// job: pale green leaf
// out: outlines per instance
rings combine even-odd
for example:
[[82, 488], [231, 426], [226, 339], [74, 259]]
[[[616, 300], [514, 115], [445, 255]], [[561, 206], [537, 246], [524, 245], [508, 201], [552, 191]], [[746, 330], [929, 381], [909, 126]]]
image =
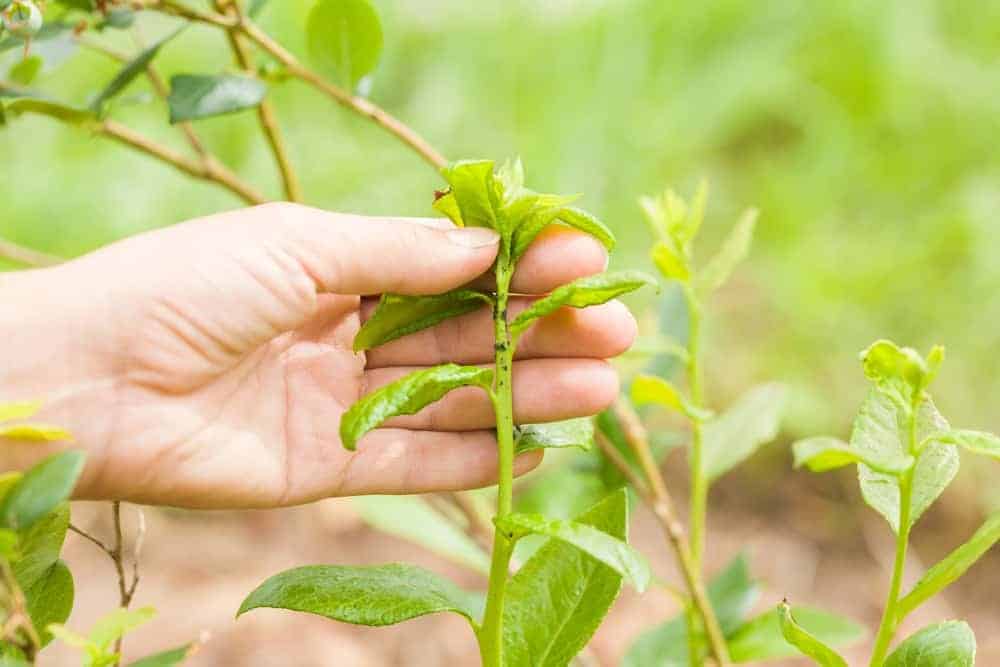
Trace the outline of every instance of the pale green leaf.
[[45, 576], [58, 559], [64, 542], [70, 519], [69, 503], [63, 502], [28, 529], [20, 533], [19, 557], [12, 565], [15, 576], [22, 589], [29, 589]]
[[380, 388], [361, 399], [341, 416], [340, 433], [344, 448], [354, 450], [359, 439], [368, 432], [390, 418], [397, 416], [414, 414], [454, 389], [465, 386], [478, 386], [488, 391], [494, 378], [492, 369], [448, 364], [415, 372]]
[[170, 92], [167, 100], [171, 124], [217, 116], [236, 112], [258, 106], [264, 99], [267, 93], [267, 85], [258, 79], [239, 75], [204, 75], [178, 74], [170, 78]]
[[[621, 586], [621, 576], [611, 568], [575, 547], [558, 540], [551, 540], [532, 556], [508, 582], [504, 613], [503, 653], [506, 664], [539, 667], [565, 667], [589, 641], [617, 596]], [[587, 524], [620, 540], [626, 540], [628, 504], [626, 492], [622, 489], [615, 492], [575, 520], [579, 523]]]
[[405, 296], [390, 294], [383, 294], [375, 311], [361, 328], [354, 341], [354, 351], [368, 350], [396, 339], [433, 326], [447, 319], [468, 313], [492, 303], [492, 298], [484, 293], [467, 289], [458, 289], [444, 294], [432, 296]]
[[585, 233], [596, 239], [610, 252], [615, 246], [615, 237], [609, 228], [601, 221], [589, 213], [578, 208], [572, 207], [562, 207], [557, 216], [558, 221], [572, 228]]
[[792, 615], [791, 607], [786, 603], [782, 603], [777, 610], [780, 628], [785, 640], [797, 648], [800, 652], [813, 660], [822, 667], [849, 667], [847, 662], [835, 651], [815, 636], [796, 623]]
[[882, 339], [877, 341], [860, 353], [865, 375], [871, 380], [878, 384], [895, 381], [904, 381], [912, 390], [918, 390], [926, 386], [928, 374], [927, 364], [921, 355], [914, 349], [907, 347], [901, 347], [890, 341]]
[[972, 453], [1000, 460], [1000, 437], [988, 432], [956, 429], [936, 433], [928, 437], [929, 440], [956, 445]]
[[585, 450], [590, 449], [593, 443], [594, 431], [593, 422], [588, 418], [579, 418], [550, 423], [523, 425], [517, 428], [515, 446], [515, 453], [519, 454], [538, 449], [575, 447]]
[[354, 91], [362, 79], [373, 72], [379, 61], [383, 46], [383, 35], [380, 17], [370, 0], [319, 0], [310, 12], [307, 20], [306, 33], [309, 55], [313, 62], [321, 69], [336, 76], [339, 83], [350, 91]]
[[432, 207], [437, 211], [445, 215], [458, 227], [464, 227], [464, 222], [457, 202], [453, 193], [449, 192], [437, 192]]
[[62, 428], [48, 424], [36, 423], [9, 423], [0, 425], [0, 438], [4, 438], [43, 442], [56, 441], [69, 441], [73, 439], [70, 432]]
[[584, 308], [589, 306], [603, 304], [617, 297], [647, 285], [655, 285], [655, 281], [646, 274], [636, 271], [619, 271], [606, 273], [585, 277], [559, 287], [550, 294], [537, 300], [530, 306], [519, 314], [510, 324], [510, 330], [515, 337], [524, 331], [537, 319], [545, 316], [563, 307]]
[[43, 67], [43, 60], [39, 55], [34, 55], [23, 59], [16, 63], [8, 72], [8, 78], [12, 81], [22, 85], [27, 86], [34, 82]]
[[319, 565], [296, 568], [271, 577], [249, 595], [238, 610], [238, 616], [257, 608], [277, 608], [312, 613], [343, 622], [371, 626], [386, 626], [436, 612], [452, 612], [463, 615], [475, 626], [483, 601], [479, 594], [463, 590], [438, 575], [418, 567], [402, 564], [387, 564], [375, 566], [357, 566]]
[[715, 256], [698, 272], [696, 281], [698, 288], [707, 291], [713, 291], [723, 285], [728, 279], [735, 267], [745, 259], [749, 252], [753, 237], [757, 216], [757, 210], [750, 210], [745, 212], [724, 241]]
[[185, 661], [192, 653], [195, 644], [189, 644], [150, 655], [129, 664], [129, 667], [174, 667]]
[[524, 189], [525, 176], [523, 164], [519, 156], [516, 158], [506, 160], [496, 172], [496, 177], [503, 189], [505, 203], [514, 197]]
[[14, 116], [26, 113], [30, 113], [52, 117], [69, 124], [82, 125], [95, 121], [95, 116], [90, 110], [77, 108], [52, 100], [30, 97], [19, 97], [6, 103], [4, 107], [7, 114]]
[[72, 574], [66, 564], [61, 560], [57, 560], [31, 587], [24, 590], [29, 614], [35, 627], [40, 630], [40, 637], [43, 645], [51, 641], [52, 635], [44, 629], [51, 625], [65, 622], [72, 610], [75, 590]]
[[989, 550], [1000, 538], [1000, 513], [995, 513], [987, 519], [972, 537], [941, 560], [928, 569], [910, 591], [900, 601], [898, 607], [898, 619], [904, 618], [927, 600], [940, 592], [959, 578]]
[[[495, 164], [491, 161], [460, 161], [443, 168], [441, 172], [451, 188], [451, 194], [460, 213], [462, 224], [468, 226], [488, 227], [494, 229], [498, 227], [496, 214], [499, 203], [493, 170]], [[442, 197], [438, 202], [446, 198]]]
[[26, 419], [34, 415], [41, 409], [43, 405], [41, 401], [22, 401], [24, 402], [4, 403], [0, 404], [0, 422], [11, 420], [21, 420]]
[[633, 379], [629, 396], [637, 406], [648, 404], [656, 404], [678, 412], [696, 421], [705, 421], [713, 417], [711, 412], [693, 405], [673, 384], [658, 376], [640, 375]]
[[976, 641], [972, 629], [963, 621], [947, 621], [922, 629], [902, 642], [883, 663], [884, 667], [975, 667]]
[[690, 279], [690, 269], [686, 258], [680, 252], [664, 241], [658, 241], [654, 246], [651, 252], [651, 257], [656, 267], [665, 278], [687, 283]]
[[749, 457], [763, 445], [778, 435], [787, 392], [783, 385], [771, 383], [752, 388], [742, 396], [728, 409], [712, 420], [705, 422], [703, 434], [703, 473], [711, 480], [715, 480]]
[[79, 451], [67, 451], [49, 457], [29, 470], [11, 489], [0, 503], [0, 525], [15, 530], [26, 530], [54, 509], [63, 501], [69, 498], [84, 465], [84, 453]]
[[98, 619], [92, 628], [89, 637], [90, 641], [102, 650], [108, 649], [116, 640], [155, 617], [156, 613], [155, 609], [149, 606], [137, 609], [128, 609], [122, 608], [114, 610]]
[[4, 473], [0, 473], [0, 502], [7, 493], [20, 479], [24, 475], [19, 471], [12, 471]]
[[[539, 204], [537, 200], [542, 195], [534, 195], [533, 201], [526, 196], [505, 211], [505, 216], [514, 230], [514, 235], [512, 255], [515, 260], [520, 258], [542, 231], [556, 221], [561, 211], [559, 206]], [[517, 209], [526, 207], [529, 203], [533, 205], [523, 212]]]
[[163, 46], [183, 31], [186, 26], [182, 26], [147, 48], [130, 61], [124, 64], [117, 74], [95, 98], [90, 105], [91, 112], [98, 115], [103, 115], [107, 102], [114, 98], [127, 88], [136, 78], [144, 74], [149, 66], [159, 53]]
[[426, 501], [416, 496], [358, 496], [351, 501], [365, 521], [380, 531], [406, 539], [463, 566], [484, 574], [489, 571], [489, 558], [482, 548], [459, 527], [431, 508]]
[[640, 592], [644, 591], [650, 579], [650, 572], [648, 564], [642, 555], [624, 541], [614, 537], [591, 525], [569, 520], [549, 519], [541, 515], [514, 513], [497, 520], [497, 528], [515, 540], [529, 534], [541, 535], [559, 540], [575, 547], [603, 563], [620, 574]]
[[822, 472], [852, 464], [863, 463], [876, 471], [890, 475], [898, 475], [906, 471], [913, 463], [913, 458], [896, 452], [889, 456], [883, 456], [881, 452], [874, 452], [854, 449], [847, 443], [832, 437], [814, 437], [798, 441], [793, 444], [794, 464], [796, 468], [805, 466], [814, 472]]
[[[794, 656], [798, 654], [797, 649], [787, 642], [782, 634], [778, 610], [774, 609], [748, 621], [727, 637], [731, 660], [736, 663], [744, 663], [762, 661]], [[865, 634], [864, 628], [853, 621], [839, 615], [806, 607], [795, 607], [791, 612], [798, 626], [829, 647], [847, 646], [861, 639]]]

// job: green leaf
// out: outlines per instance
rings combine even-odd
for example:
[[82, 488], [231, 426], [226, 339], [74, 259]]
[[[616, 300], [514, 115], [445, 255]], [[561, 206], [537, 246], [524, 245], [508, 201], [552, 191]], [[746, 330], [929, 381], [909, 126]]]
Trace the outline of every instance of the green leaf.
[[647, 285], [655, 285], [655, 280], [640, 271], [621, 271], [606, 273], [585, 277], [559, 287], [547, 296], [537, 300], [529, 307], [520, 313], [510, 324], [512, 335], [517, 336], [529, 327], [533, 321], [552, 313], [563, 307], [584, 308], [589, 306], [603, 304], [621, 295], [635, 290]]
[[[611, 568], [575, 547], [558, 540], [550, 540], [532, 556], [508, 582], [503, 621], [503, 653], [506, 664], [539, 667], [564, 667], [588, 642], [617, 596], [621, 586], [621, 576]], [[613, 493], [575, 520], [579, 523], [587, 524], [621, 541], [627, 538], [628, 494], [622, 489]]]
[[375, 311], [361, 328], [354, 341], [354, 351], [367, 350], [435, 325], [447, 319], [469, 313], [492, 303], [492, 298], [484, 293], [467, 289], [459, 289], [444, 294], [432, 296], [405, 296], [390, 294], [383, 294]]
[[106, 103], [126, 89], [136, 78], [145, 73], [146, 69], [153, 61], [163, 46], [183, 31], [186, 26], [182, 26], [143, 51], [130, 61], [124, 64], [117, 74], [90, 104], [90, 110], [97, 115], [104, 115]]
[[690, 270], [686, 258], [669, 244], [659, 240], [654, 246], [651, 252], [651, 257], [656, 267], [665, 278], [687, 283], [690, 279]]
[[10, 561], [14, 560], [17, 554], [17, 549], [19, 541], [19, 537], [17, 533], [8, 529], [0, 529], [0, 559]]
[[29, 470], [6, 495], [0, 505], [0, 526], [16, 530], [25, 530], [54, 509], [61, 502], [68, 499], [84, 466], [84, 453], [79, 451], [67, 451], [49, 457]]
[[649, 404], [657, 404], [676, 411], [696, 421], [705, 421], [712, 417], [712, 412], [694, 406], [671, 382], [657, 376], [639, 375], [632, 382], [630, 396], [633, 402], [638, 406]]
[[167, 102], [169, 107], [171, 124], [223, 115], [257, 107], [264, 99], [267, 93], [267, 85], [258, 79], [240, 75], [202, 75], [181, 74], [171, 77], [170, 83], [171, 89]]
[[0, 421], [17, 420], [25, 419], [31, 417], [41, 409], [42, 405], [42, 401], [26, 401], [22, 402], [6, 403], [0, 405]]
[[1000, 460], [1000, 438], [992, 433], [970, 430], [962, 430], [949, 430], [929, 435], [928, 440], [957, 445], [975, 454], [981, 455]]
[[640, 592], [644, 591], [650, 579], [650, 570], [647, 562], [638, 552], [624, 541], [614, 537], [591, 525], [569, 520], [549, 519], [539, 514], [521, 514], [515, 513], [497, 520], [497, 528], [514, 541], [528, 534], [547, 536], [573, 546], [608, 566], [620, 574]]
[[4, 498], [9, 490], [20, 480], [23, 475], [21, 472], [17, 471], [10, 471], [12, 472], [0, 473], [0, 502]]
[[51, 567], [58, 561], [70, 520], [69, 503], [63, 502], [37, 522], [29, 529], [20, 533], [19, 557], [13, 564], [13, 570], [16, 578], [22, 589], [29, 589], [46, 576]]
[[[778, 610], [774, 609], [748, 621], [726, 638], [732, 660], [736, 663], [755, 662], [795, 656], [799, 652], [783, 637]], [[805, 607], [795, 607], [791, 612], [800, 627], [826, 645], [832, 647], [848, 645], [857, 641], [865, 635], [864, 628], [851, 620], [839, 615]]]
[[[566, 205], [575, 200], [575, 196], [566, 197], [529, 192], [523, 194], [512, 203], [504, 207], [503, 214], [507, 218], [509, 227], [515, 230], [512, 254], [515, 260], [520, 258], [542, 231], [550, 225], [560, 221], [563, 215], [572, 218], [572, 214], [565, 213], [570, 210]], [[602, 238], [601, 242], [613, 244], [613, 237], [603, 224], [593, 218], [591, 226], [595, 236]], [[586, 220], [578, 221], [585, 226]]]
[[95, 120], [95, 116], [90, 110], [77, 108], [56, 101], [31, 97], [19, 97], [5, 103], [5, 111], [10, 115], [15, 116], [27, 113], [49, 116], [70, 124], [83, 125]]
[[852, 448], [849, 444], [832, 437], [814, 437], [798, 441], [793, 444], [794, 464], [796, 468], [807, 466], [812, 472], [822, 472], [852, 464], [863, 463], [874, 470], [889, 475], [900, 475], [913, 465], [913, 457], [894, 455], [883, 457], [881, 452], [869, 452]]
[[464, 616], [475, 626], [483, 602], [479, 594], [462, 590], [450, 581], [424, 569], [403, 563], [359, 567], [328, 565], [309, 566], [292, 569], [270, 578], [248, 596], [240, 607], [237, 617], [251, 610], [264, 607], [286, 609], [320, 615], [337, 621], [370, 626], [385, 626], [436, 612], [453, 612]]
[[913, 587], [900, 601], [898, 607], [898, 619], [903, 619], [927, 600], [943, 590], [959, 578], [1000, 539], [1000, 511], [990, 516], [969, 540], [957, 548], [940, 561], [930, 567]]
[[27, 602], [27, 608], [33, 624], [39, 631], [43, 646], [52, 640], [52, 635], [46, 630], [50, 625], [66, 622], [72, 610], [75, 590], [72, 574], [66, 564], [61, 560], [57, 560], [38, 581], [24, 591]]
[[268, 4], [269, 0], [250, 0], [247, 13], [251, 18], [256, 18]]
[[15, 64], [9, 71], [8, 76], [10, 80], [22, 85], [27, 86], [34, 82], [43, 67], [43, 60], [39, 55], [34, 55], [26, 58]]
[[[744, 553], [735, 558], [708, 584], [707, 593], [723, 632], [727, 636], [739, 627], [756, 602], [760, 591], [759, 586], [751, 579], [748, 561]], [[686, 619], [680, 614], [667, 622], [643, 632], [633, 644], [625, 658], [622, 667], [662, 667], [666, 665], [681, 667], [689, 667], [688, 635]], [[698, 645], [698, 653], [703, 656], [707, 655], [707, 646], [703, 634], [699, 633], [695, 638]]]
[[156, 610], [149, 606], [134, 610], [122, 608], [117, 609], [103, 616], [94, 624], [89, 635], [89, 640], [102, 650], [107, 650], [118, 639], [134, 629], [146, 623], [156, 616]]
[[[518, 227], [513, 254], [515, 259], [521, 256], [544, 229], [553, 223], [558, 222], [592, 236], [610, 251], [615, 245], [615, 236], [604, 223], [585, 211], [571, 206], [560, 206], [556, 207], [540, 206], [523, 224]], [[558, 200], [569, 199], [551, 195], [547, 195]], [[535, 195], [539, 197], [545, 197], [545, 195]]]
[[[450, 186], [452, 196], [461, 216], [461, 220], [455, 222], [461, 226], [476, 226], [498, 229], [496, 211], [500, 204], [493, 172], [494, 166], [493, 161], [484, 160], [482, 161], [460, 161], [443, 168], [441, 173]], [[438, 200], [440, 203], [445, 197]]]
[[[876, 387], [870, 392], [857, 417], [851, 437], [851, 447], [860, 452], [887, 460], [906, 456], [908, 436], [905, 427], [905, 410], [886, 390]], [[954, 445], [931, 441], [917, 455], [913, 475], [910, 526], [914, 524], [954, 478], [959, 466], [959, 458]], [[899, 481], [895, 476], [877, 472], [863, 463], [858, 468], [863, 499], [868, 505], [883, 515], [895, 533], [899, 530], [900, 493]], [[917, 410], [916, 440], [920, 442], [932, 433], [948, 430], [948, 425], [929, 397], [923, 399]]]
[[[59, 21], [46, 21], [38, 32], [31, 36], [31, 43], [35, 44], [57, 38], [73, 29], [75, 24], [73, 22]], [[26, 38], [13, 34], [9, 34], [0, 40], [0, 54], [6, 51], [17, 48], [23, 48], [26, 42]]]
[[489, 558], [478, 544], [454, 523], [435, 511], [419, 496], [359, 496], [350, 500], [365, 521], [380, 531], [408, 540], [463, 566], [484, 574], [489, 572]]
[[936, 373], [943, 359], [943, 348], [937, 346], [931, 350], [929, 357], [932, 361], [931, 365], [914, 349], [907, 347], [901, 347], [889, 340], [878, 340], [860, 354], [865, 375], [878, 386], [885, 387], [900, 383], [908, 387], [907, 398], [909, 400], [928, 385]]
[[449, 192], [443, 192], [438, 191], [432, 206], [432, 207], [439, 212], [447, 216], [456, 226], [460, 227], [464, 226], [461, 213], [456, 199], [453, 193]]
[[785, 639], [803, 654], [812, 659], [822, 667], [848, 667], [848, 663], [837, 653], [815, 636], [796, 623], [792, 615], [791, 608], [787, 603], [782, 603], [777, 610], [781, 632]]
[[98, 30], [103, 30], [109, 28], [123, 30], [130, 28], [134, 25], [136, 14], [131, 8], [125, 7], [113, 7], [108, 10], [104, 16], [103, 20], [96, 26]]
[[757, 210], [749, 210], [743, 214], [728, 236], [723, 242], [717, 253], [698, 273], [696, 281], [698, 287], [703, 290], [708, 291], [716, 290], [726, 282], [737, 265], [745, 259], [749, 252], [752, 241], [757, 218]]
[[310, 12], [307, 20], [306, 33], [309, 56], [318, 67], [334, 74], [341, 85], [350, 91], [354, 91], [363, 78], [372, 73], [378, 63], [383, 46], [383, 34], [379, 15], [369, 0], [319, 0]]
[[749, 457], [764, 444], [774, 439], [778, 434], [786, 397], [786, 390], [783, 385], [772, 383], [752, 388], [727, 410], [704, 425], [703, 440], [704, 453], [703, 457], [704, 473], [711, 480], [715, 480]]
[[180, 664], [190, 656], [195, 645], [193, 644], [188, 644], [176, 648], [164, 651], [145, 657], [134, 662], [130, 663], [129, 667], [174, 667]]
[[56, 426], [38, 423], [14, 423], [0, 425], [0, 437], [14, 439], [43, 442], [50, 441], [72, 441], [72, 435], [66, 430]]
[[884, 667], [975, 667], [976, 641], [972, 629], [963, 621], [947, 621], [926, 627], [903, 641], [885, 661]]
[[478, 386], [489, 391], [493, 380], [493, 369], [448, 364], [415, 372], [380, 388], [359, 400], [341, 418], [340, 433], [344, 448], [354, 450], [361, 437], [391, 417], [414, 414], [454, 389], [465, 386]]
[[522, 425], [516, 431], [515, 455], [538, 449], [574, 447], [589, 451], [593, 443], [594, 431], [593, 422], [588, 418], [579, 418], [550, 423]]

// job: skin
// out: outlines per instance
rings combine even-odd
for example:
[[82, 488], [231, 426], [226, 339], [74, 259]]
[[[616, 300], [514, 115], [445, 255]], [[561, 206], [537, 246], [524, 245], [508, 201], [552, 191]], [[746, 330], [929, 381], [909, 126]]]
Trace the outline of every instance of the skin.
[[[394, 420], [362, 439], [355, 454], [342, 448], [338, 433], [340, 415], [360, 396], [415, 369], [445, 362], [486, 365], [493, 357], [490, 312], [474, 312], [359, 355], [351, 351], [352, 340], [382, 292], [434, 295], [469, 283], [485, 286], [498, 248], [497, 236], [488, 229], [456, 229], [442, 220], [365, 217], [330, 213], [292, 204], [271, 204], [200, 219], [127, 239], [79, 259], [48, 269], [0, 275], [0, 402], [43, 398], [45, 408], [32, 420], [58, 424], [74, 433], [74, 443], [30, 443], [0, 438], [0, 470], [22, 469], [65, 447], [82, 447], [89, 455], [76, 497], [206, 508], [272, 507], [302, 503], [325, 497], [375, 493], [412, 493], [480, 487], [496, 482], [496, 458], [493, 417], [485, 392], [475, 388], [460, 389], [418, 414]], [[616, 302], [584, 310], [565, 309], [540, 321], [523, 336], [514, 370], [516, 421], [534, 423], [591, 415], [610, 405], [618, 391], [617, 377], [605, 359], [624, 352], [633, 341], [637, 325], [622, 304]], [[525, 254], [514, 280], [515, 291], [539, 295], [575, 278], [603, 271], [608, 259], [598, 243], [569, 229], [549, 228]], [[515, 462], [519, 475], [540, 463], [537, 451]], [[513, 300], [514, 313], [531, 302], [527, 295]]]

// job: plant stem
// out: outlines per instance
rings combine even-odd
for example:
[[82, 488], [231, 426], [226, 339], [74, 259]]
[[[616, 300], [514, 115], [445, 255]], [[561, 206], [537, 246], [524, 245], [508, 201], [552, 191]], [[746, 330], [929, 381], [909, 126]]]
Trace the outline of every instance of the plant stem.
[[[692, 437], [689, 455], [690, 475], [690, 514], [689, 523], [691, 534], [692, 555], [695, 568], [701, 576], [705, 537], [707, 507], [708, 481], [704, 475], [703, 454], [703, 430], [701, 420], [692, 418]], [[690, 399], [693, 405], [700, 409], [704, 407], [704, 395], [700, 354], [701, 318], [701, 305], [693, 288], [689, 285], [684, 285], [684, 294], [687, 305], [689, 330], [688, 341], [687, 373], [690, 392]]]
[[[495, 383], [492, 397], [496, 418], [498, 449], [498, 486], [497, 519], [502, 519], [512, 512], [513, 462], [514, 456], [512, 398], [512, 368], [514, 349], [507, 320], [507, 306], [509, 287], [513, 269], [508, 248], [502, 248], [497, 262], [496, 273], [497, 291], [494, 309], [495, 349]], [[483, 667], [502, 667], [504, 597], [514, 541], [498, 529], [494, 536], [488, 591], [483, 623], [477, 634]]]
[[[911, 523], [913, 480], [916, 466], [916, 462], [904, 473], [899, 482], [900, 505], [895, 557], [888, 596], [877, 635], [869, 667], [880, 667], [884, 661], [898, 626], [899, 621], [898, 604], [905, 567]], [[916, 425], [918, 410], [922, 397], [921, 392], [915, 392], [915, 397], [912, 402], [908, 419], [908, 453], [916, 459], [917, 451]]]
[[[281, 132], [276, 114], [270, 100], [264, 99], [257, 107], [258, 119], [263, 133], [269, 145], [282, 180], [285, 196], [288, 201], [297, 202], [304, 201], [300, 184], [288, 154]], [[251, 76], [256, 76], [253, 58], [240, 31], [234, 27], [226, 32], [237, 63], [244, 72]], [[241, 26], [245, 19], [238, 1], [216, 0], [216, 7], [222, 12], [236, 18]]]
[[[644, 500], [652, 509], [674, 552], [692, 602], [686, 614], [691, 638], [695, 636], [699, 619], [708, 640], [710, 653], [719, 665], [727, 665], [730, 661], [724, 636], [706, 591], [683, 526], [679, 520], [664, 479], [653, 457], [646, 431], [637, 415], [626, 403], [619, 401], [614, 408], [627, 441], [635, 452], [645, 476], [649, 483]], [[695, 665], [703, 662], [694, 642], [689, 640], [688, 644], [691, 651], [691, 663]], [[638, 492], [642, 493], [642, 487], [636, 487]]]
[[[26, 598], [17, 581], [9, 562], [5, 558], [0, 558], [0, 572], [2, 576], [4, 585], [7, 589], [11, 607], [0, 640], [9, 641], [21, 648], [29, 662], [34, 665], [35, 656], [41, 648], [41, 640], [28, 611]], [[20, 630], [24, 635], [24, 640], [19, 639], [16, 633]]]

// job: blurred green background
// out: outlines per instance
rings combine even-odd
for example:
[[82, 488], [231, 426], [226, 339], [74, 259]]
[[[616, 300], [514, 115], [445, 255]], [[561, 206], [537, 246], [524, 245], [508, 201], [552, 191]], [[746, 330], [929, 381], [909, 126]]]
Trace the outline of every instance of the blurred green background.
[[[880, 336], [922, 348], [942, 342], [950, 355], [938, 385], [942, 410], [963, 426], [999, 430], [1000, 272], [997, 213], [1000, 197], [1000, 3], [945, 0], [798, 2], [618, 0], [470, 3], [434, 0], [379, 0], [387, 47], [369, 94], [451, 158], [523, 156], [530, 186], [543, 191], [586, 193], [584, 205], [607, 220], [622, 239], [616, 266], [648, 267], [649, 238], [636, 204], [637, 196], [671, 185], [688, 194], [703, 176], [712, 186], [704, 257], [746, 205], [761, 208], [758, 237], [750, 260], [715, 300], [710, 328], [709, 382], [720, 402], [754, 381], [781, 378], [798, 389], [786, 430], [789, 437], [823, 430], [844, 432], [864, 390], [856, 353]], [[0, 236], [49, 252], [73, 256], [127, 235], [239, 205], [229, 194], [190, 180], [141, 155], [44, 118], [23, 117], [0, 132]], [[427, 215], [437, 175], [387, 134], [293, 81], [275, 88], [273, 95], [310, 204], [366, 214]], [[278, 197], [278, 182], [252, 112], [198, 123], [199, 129], [228, 164]], [[64, 62], [66, 44], [48, 43], [37, 47], [50, 61], [38, 86], [79, 104], [114, 75], [118, 65], [102, 56], [82, 51]], [[211, 28], [195, 27], [168, 44], [157, 62], [162, 72], [216, 72], [230, 66], [227, 46]], [[304, 57], [302, 30], [308, 2], [271, 2], [260, 20], [283, 44]], [[117, 106], [112, 117], [183, 148], [160, 103]], [[141, 23], [147, 42], [169, 29], [168, 21]], [[133, 49], [128, 35], [107, 31], [101, 39]], [[653, 296], [634, 302], [640, 313], [653, 310]], [[18, 55], [8, 51], [1, 62], [5, 71]], [[139, 80], [125, 97], [147, 90]]]

